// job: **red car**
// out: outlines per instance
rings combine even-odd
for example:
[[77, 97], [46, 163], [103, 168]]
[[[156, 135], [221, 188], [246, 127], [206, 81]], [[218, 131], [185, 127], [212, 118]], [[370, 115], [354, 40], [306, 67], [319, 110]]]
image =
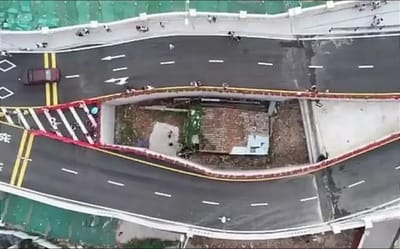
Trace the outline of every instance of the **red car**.
[[41, 69], [29, 69], [27, 73], [27, 79], [25, 82], [26, 85], [30, 85], [43, 84], [47, 82], [58, 82], [60, 78], [60, 70], [57, 68], [43, 68]]

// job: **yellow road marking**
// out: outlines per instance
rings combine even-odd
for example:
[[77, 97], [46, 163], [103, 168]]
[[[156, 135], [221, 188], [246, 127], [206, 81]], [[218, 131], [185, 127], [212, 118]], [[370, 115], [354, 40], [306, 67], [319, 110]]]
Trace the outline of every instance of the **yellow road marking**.
[[28, 163], [30, 160], [30, 156], [32, 149], [34, 139], [34, 135], [32, 134], [30, 134], [26, 150], [21, 169], [18, 180], [17, 186], [20, 187], [21, 187], [24, 179]]
[[[58, 83], [53, 81], [52, 86], [53, 101], [52, 105], [57, 105], [58, 103]], [[51, 66], [52, 68], [56, 68], [57, 67], [56, 54], [57, 53], [52, 52], [51, 55]]]
[[27, 130], [24, 130], [23, 133], [20, 143], [18, 151], [16, 160], [14, 166], [11, 179], [10, 182], [11, 185], [15, 185], [16, 178], [18, 173], [21, 159], [22, 155], [25, 145], [26, 139], [28, 134]]
[[53, 82], [52, 85], [53, 101], [53, 105], [57, 105], [58, 103], [58, 84], [57, 82]]
[[[46, 83], [45, 86], [45, 92], [46, 102], [46, 106], [51, 105], [51, 87], [50, 83]], [[50, 67], [49, 58], [49, 53], [44, 53], [44, 68], [48, 68]]]

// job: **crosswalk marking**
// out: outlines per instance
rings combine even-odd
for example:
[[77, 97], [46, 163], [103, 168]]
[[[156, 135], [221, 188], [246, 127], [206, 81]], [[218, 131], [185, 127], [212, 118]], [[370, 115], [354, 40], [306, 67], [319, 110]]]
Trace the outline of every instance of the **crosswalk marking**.
[[30, 127], [24, 116], [19, 109], [15, 109], [16, 112], [20, 121], [22, 121], [24, 127], [29, 130], [30, 128]]
[[48, 110], [46, 110], [48, 109], [44, 110], [44, 113], [49, 123], [55, 132], [58, 136], [62, 136], [62, 135], [58, 130], [58, 129], [57, 125], [51, 120], [55, 118], [51, 117], [51, 116]]
[[77, 141], [78, 139], [75, 133], [70, 125], [68, 121], [61, 110], [59, 109], [57, 109], [57, 113], [58, 113], [65, 126], [72, 137], [73, 139]]
[[11, 117], [9, 116], [11, 115], [8, 115], [7, 109], [2, 107], [1, 110], [5, 117], [8, 123], [12, 124], [13, 126], [14, 124], [14, 123]]
[[44, 132], [46, 131], [43, 126], [41, 122], [35, 112], [32, 108], [29, 108], [29, 111], [35, 122], [38, 126], [40, 130], [44, 131]]
[[78, 124], [83, 134], [85, 134], [86, 139], [87, 139], [90, 144], [94, 144], [94, 142], [90, 135], [89, 135], [87, 130], [85, 126], [77, 113], [74, 107], [70, 106], [69, 109], [72, 114], [74, 117], [74, 118]]
[[80, 106], [83, 108], [87, 115], [93, 127], [97, 127], [97, 123], [93, 116], [90, 112], [88, 107], [87, 107], [86, 103], [82, 102], [82, 104]]

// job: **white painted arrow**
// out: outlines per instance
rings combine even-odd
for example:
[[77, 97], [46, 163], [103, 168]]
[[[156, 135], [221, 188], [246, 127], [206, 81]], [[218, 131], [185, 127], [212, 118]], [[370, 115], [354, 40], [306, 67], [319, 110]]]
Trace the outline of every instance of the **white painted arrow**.
[[122, 58], [126, 57], [126, 55], [124, 54], [120, 54], [122, 55], [111, 56], [107, 56], [100, 59], [104, 61], [109, 61], [113, 59]]
[[118, 85], [122, 85], [126, 84], [128, 79], [130, 78], [128, 77], [124, 77], [120, 78], [112, 78], [105, 81], [103, 82], [108, 83], [114, 83]]

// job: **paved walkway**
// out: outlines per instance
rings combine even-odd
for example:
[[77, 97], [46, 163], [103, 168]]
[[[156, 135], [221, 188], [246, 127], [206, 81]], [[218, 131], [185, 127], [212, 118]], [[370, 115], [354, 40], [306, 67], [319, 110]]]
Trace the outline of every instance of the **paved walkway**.
[[314, 102], [312, 105], [314, 117], [320, 149], [323, 152], [327, 152], [330, 158], [350, 151], [367, 144], [375, 141], [400, 130], [400, 104], [396, 101], [320, 101], [321, 107], [316, 106]]
[[[130, 19], [108, 24], [112, 31], [108, 33], [101, 24], [86, 25], [91, 33], [80, 38], [76, 34], [79, 27], [52, 29], [48, 33], [36, 31], [28, 32], [21, 32], [1, 31], [0, 48], [10, 50], [18, 50], [23, 49], [40, 50], [36, 48], [36, 42], [48, 42], [47, 50], [53, 50], [88, 45], [112, 43], [138, 39], [170, 35], [227, 35], [228, 31], [235, 31], [238, 35], [271, 38], [292, 38], [297, 35], [317, 34], [322, 35], [339, 35], [358, 33], [376, 33], [398, 31], [400, 27], [400, 19], [398, 14], [400, 10], [400, 2], [392, 1], [373, 11], [370, 6], [361, 12], [355, 7], [356, 3], [348, 1], [339, 3], [333, 8], [324, 5], [306, 9], [301, 13], [295, 13], [295, 9], [289, 10], [290, 14], [286, 13], [274, 16], [262, 15], [239, 17], [239, 14], [218, 14], [216, 23], [208, 23], [206, 14], [192, 12], [173, 15], [168, 14]], [[374, 14], [383, 19], [382, 25], [378, 27], [370, 27]], [[149, 28], [149, 32], [139, 32], [135, 29], [136, 25], [144, 25]]]

